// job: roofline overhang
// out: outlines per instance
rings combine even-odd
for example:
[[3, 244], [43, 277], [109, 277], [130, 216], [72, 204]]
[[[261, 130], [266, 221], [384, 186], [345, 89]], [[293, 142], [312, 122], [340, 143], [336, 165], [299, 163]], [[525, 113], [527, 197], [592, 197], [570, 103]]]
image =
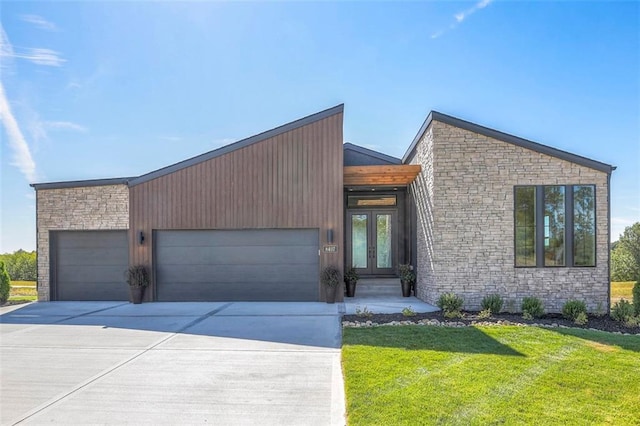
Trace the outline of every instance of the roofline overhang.
[[29, 185], [36, 190], [58, 189], [67, 188], [99, 186], [116, 185], [128, 185], [128, 182], [134, 177], [126, 177], [122, 178], [94, 179], [88, 180], [66, 181], [39, 183], [33, 183]]
[[416, 146], [434, 120], [476, 133], [518, 146], [537, 152], [564, 160], [610, 174], [617, 168], [611, 165], [594, 160], [522, 138], [447, 115], [436, 111], [431, 111], [422, 125], [402, 159], [403, 163], [407, 163], [414, 155]]

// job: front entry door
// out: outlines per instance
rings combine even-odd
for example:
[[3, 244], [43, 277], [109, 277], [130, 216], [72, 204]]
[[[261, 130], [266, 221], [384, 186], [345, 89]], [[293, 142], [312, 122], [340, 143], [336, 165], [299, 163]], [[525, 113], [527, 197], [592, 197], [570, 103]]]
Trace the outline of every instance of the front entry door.
[[397, 228], [395, 211], [383, 210], [359, 210], [348, 212], [348, 234], [350, 252], [349, 260], [358, 273], [362, 275], [389, 275], [395, 273], [396, 261], [396, 238]]

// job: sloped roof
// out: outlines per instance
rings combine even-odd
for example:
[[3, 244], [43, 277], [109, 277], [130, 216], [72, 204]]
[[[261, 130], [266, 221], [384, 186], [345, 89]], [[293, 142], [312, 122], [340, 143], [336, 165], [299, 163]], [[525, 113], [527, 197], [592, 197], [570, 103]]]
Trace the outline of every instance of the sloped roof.
[[265, 140], [321, 120], [336, 114], [343, 112], [344, 104], [340, 104], [336, 106], [283, 125], [239, 141], [208, 152], [174, 164], [151, 172], [140, 176], [129, 181], [129, 186], [134, 186], [177, 171], [209, 160], [246, 147], [261, 142]]
[[344, 103], [333, 107], [250, 137], [191, 158], [148, 173], [137, 177], [85, 180], [59, 182], [41, 183], [34, 183], [29, 185], [37, 189], [51, 189], [77, 187], [122, 184], [133, 186], [177, 171], [211, 159], [251, 145], [321, 120], [344, 111]]
[[[402, 164], [402, 160], [370, 149], [347, 142], [342, 146], [345, 152], [344, 163], [345, 166], [373, 165], [378, 164]], [[349, 151], [353, 152], [361, 156], [361, 161], [349, 160], [347, 157]]]
[[616, 167], [607, 164], [548, 146], [473, 123], [454, 117], [435, 111], [431, 111], [424, 122], [402, 159], [405, 164], [413, 155], [417, 144], [422, 138], [424, 134], [434, 120], [489, 137], [534, 151], [587, 167], [610, 174]]

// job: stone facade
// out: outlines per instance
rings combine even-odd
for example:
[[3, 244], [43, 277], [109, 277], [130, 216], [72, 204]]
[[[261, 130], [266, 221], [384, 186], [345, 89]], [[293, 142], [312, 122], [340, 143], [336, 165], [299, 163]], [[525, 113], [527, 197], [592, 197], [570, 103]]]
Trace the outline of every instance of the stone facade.
[[[568, 299], [584, 300], [591, 311], [599, 309], [606, 311], [609, 304], [609, 280], [608, 177], [606, 173], [434, 120], [417, 145], [410, 163], [422, 165], [422, 171], [411, 187], [417, 210], [417, 250], [418, 298], [434, 304], [442, 293], [453, 292], [464, 297], [466, 309], [478, 309], [483, 296], [497, 292], [505, 298], [507, 308], [519, 310], [522, 299], [527, 296], [535, 296], [543, 301], [548, 312], [558, 312]], [[514, 267], [514, 185], [571, 185], [585, 184], [596, 185], [596, 267], [518, 268]]]
[[37, 191], [37, 248], [38, 270], [38, 301], [50, 301], [49, 231], [62, 230], [125, 230], [129, 228], [129, 188], [125, 185], [112, 185], [90, 186], [55, 189], [41, 189]]

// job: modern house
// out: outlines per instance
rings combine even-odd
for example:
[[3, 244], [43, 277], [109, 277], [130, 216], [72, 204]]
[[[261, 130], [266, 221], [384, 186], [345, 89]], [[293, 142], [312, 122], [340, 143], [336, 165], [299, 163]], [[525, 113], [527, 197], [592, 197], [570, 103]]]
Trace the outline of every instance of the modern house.
[[37, 194], [38, 300], [128, 300], [124, 271], [128, 265], [147, 264], [152, 274], [152, 284], [145, 298], [160, 301], [270, 300], [322, 301], [324, 297], [318, 275], [325, 266], [354, 266], [363, 277], [396, 277], [399, 263], [412, 263], [417, 274], [417, 297], [433, 304], [442, 293], [454, 292], [464, 297], [466, 309], [478, 308], [484, 295], [498, 293], [518, 307], [523, 296], [541, 297], [548, 311], [558, 311], [569, 298], [583, 299], [591, 310], [608, 307], [609, 291], [610, 176], [615, 167], [432, 111], [401, 159], [343, 142], [343, 104], [167, 167], [137, 177], [33, 184]]

